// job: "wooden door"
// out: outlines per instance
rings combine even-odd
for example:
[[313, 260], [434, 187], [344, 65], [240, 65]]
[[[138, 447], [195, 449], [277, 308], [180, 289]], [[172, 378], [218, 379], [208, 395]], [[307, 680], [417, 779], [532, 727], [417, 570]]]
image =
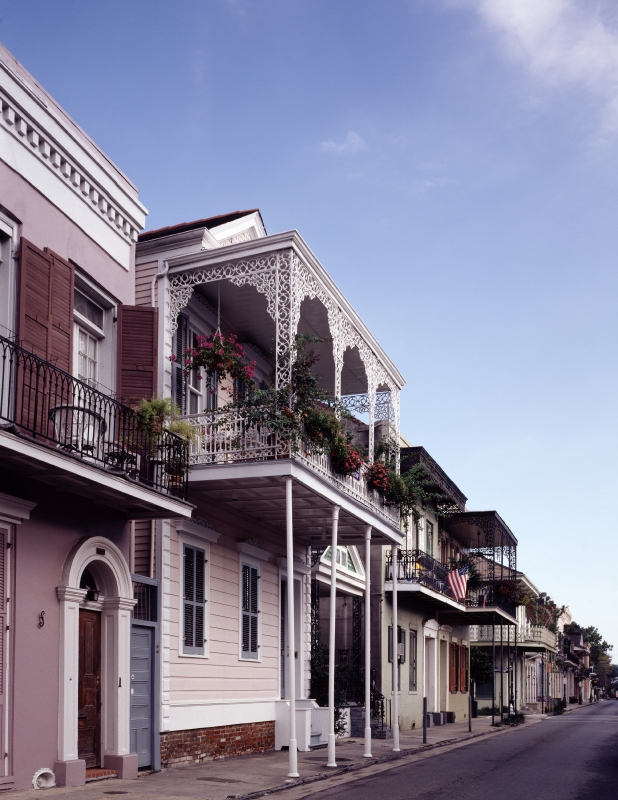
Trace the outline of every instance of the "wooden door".
[[86, 610], [79, 610], [79, 672], [78, 695], [78, 757], [85, 760], [87, 768], [100, 766], [100, 738], [101, 682], [101, 628], [100, 613]]

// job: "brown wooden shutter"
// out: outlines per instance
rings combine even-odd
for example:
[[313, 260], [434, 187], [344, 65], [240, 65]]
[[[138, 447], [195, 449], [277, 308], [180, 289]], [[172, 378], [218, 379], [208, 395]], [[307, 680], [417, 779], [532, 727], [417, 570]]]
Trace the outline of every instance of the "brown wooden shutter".
[[158, 340], [158, 309], [146, 306], [134, 306], [120, 305], [118, 309], [117, 370], [117, 393], [119, 401], [135, 405], [143, 397], [150, 399], [157, 394]]
[[50, 304], [52, 261], [50, 256], [22, 237], [19, 280], [19, 304], [18, 339], [21, 346], [45, 360], [49, 351], [50, 327]]
[[71, 372], [72, 354], [74, 269], [71, 264], [52, 252], [41, 250], [22, 237], [19, 289], [19, 309], [18, 338], [23, 347], [67, 372]]
[[457, 645], [453, 643], [450, 643], [449, 650], [449, 692], [456, 692], [456, 682], [457, 668], [456, 659]]
[[60, 369], [72, 374], [73, 347], [74, 266], [54, 253], [46, 250], [51, 259], [50, 319], [50, 332], [48, 354], [48, 360]]

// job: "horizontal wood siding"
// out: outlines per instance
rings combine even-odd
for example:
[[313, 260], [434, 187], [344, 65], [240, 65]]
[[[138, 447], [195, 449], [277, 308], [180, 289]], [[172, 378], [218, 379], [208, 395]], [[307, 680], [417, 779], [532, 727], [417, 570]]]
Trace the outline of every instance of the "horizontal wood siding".
[[158, 261], [136, 264], [136, 278], [135, 301], [135, 305], [142, 306], [140, 305], [150, 306], [152, 303], [152, 280], [158, 271]]
[[134, 523], [134, 573], [140, 575], [147, 577], [151, 577], [151, 542], [153, 525], [151, 520], [136, 520]]
[[[212, 507], [197, 513], [208, 518], [222, 535], [217, 543], [210, 546], [209, 639], [210, 654], [208, 658], [184, 658], [179, 655], [180, 558], [179, 539], [173, 527], [171, 531], [170, 596], [170, 702], [272, 699], [279, 696], [280, 631], [279, 616], [279, 568], [275, 559], [285, 555], [285, 534], [261, 528], [249, 518]], [[272, 555], [270, 562], [261, 562], [260, 570], [261, 596], [261, 644], [259, 661], [239, 659], [239, 621], [240, 599], [239, 588], [241, 556], [236, 549], [236, 542], [256, 538]], [[309, 659], [310, 610], [307, 602], [310, 592], [308, 580], [301, 629], [305, 658]], [[296, 551], [301, 558], [306, 559], [306, 548], [301, 546]], [[305, 682], [303, 694], [308, 690]]]

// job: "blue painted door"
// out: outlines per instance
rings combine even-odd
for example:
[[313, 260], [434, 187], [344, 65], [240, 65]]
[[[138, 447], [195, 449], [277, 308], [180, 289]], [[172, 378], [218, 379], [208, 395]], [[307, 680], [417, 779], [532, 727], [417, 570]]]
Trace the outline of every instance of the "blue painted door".
[[131, 635], [131, 681], [130, 685], [131, 701], [130, 727], [131, 745], [131, 752], [138, 754], [138, 768], [152, 766], [153, 688], [152, 684], [153, 660], [153, 629], [148, 627], [133, 625]]

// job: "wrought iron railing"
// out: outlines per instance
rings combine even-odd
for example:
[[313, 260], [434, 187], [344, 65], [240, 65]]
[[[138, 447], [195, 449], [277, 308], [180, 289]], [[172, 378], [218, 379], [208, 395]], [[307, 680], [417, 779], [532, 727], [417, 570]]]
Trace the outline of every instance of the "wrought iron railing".
[[[397, 561], [396, 571], [398, 583], [417, 583], [453, 599], [453, 595], [448, 582], [449, 567], [445, 565], [421, 550], [402, 550]], [[385, 581], [393, 581], [392, 553], [386, 553]]]
[[470, 592], [466, 599], [466, 605], [471, 608], [480, 608], [491, 607], [498, 608], [513, 617], [516, 615], [516, 606], [509, 598], [509, 596], [502, 593], [500, 588], [504, 588], [505, 582], [497, 580], [484, 580], [474, 590]]
[[391, 700], [383, 695], [374, 687], [371, 688], [371, 696], [370, 719], [374, 726], [380, 729], [392, 728], [391, 705]]
[[340, 490], [397, 526], [399, 525], [399, 508], [387, 505], [379, 494], [368, 486], [365, 465], [351, 475], [342, 475], [334, 471], [329, 454], [314, 451], [303, 442], [297, 449], [293, 448], [288, 440], [281, 439], [266, 423], [249, 424], [241, 413], [220, 410], [185, 416], [186, 420], [196, 427], [198, 436], [191, 446], [190, 458], [193, 465], [218, 464], [297, 458]]
[[29, 437], [62, 453], [131, 479], [157, 491], [186, 498], [189, 463], [187, 447], [179, 437], [167, 431], [150, 431], [143, 426], [133, 410], [10, 341], [0, 336], [0, 419], [5, 429]]

